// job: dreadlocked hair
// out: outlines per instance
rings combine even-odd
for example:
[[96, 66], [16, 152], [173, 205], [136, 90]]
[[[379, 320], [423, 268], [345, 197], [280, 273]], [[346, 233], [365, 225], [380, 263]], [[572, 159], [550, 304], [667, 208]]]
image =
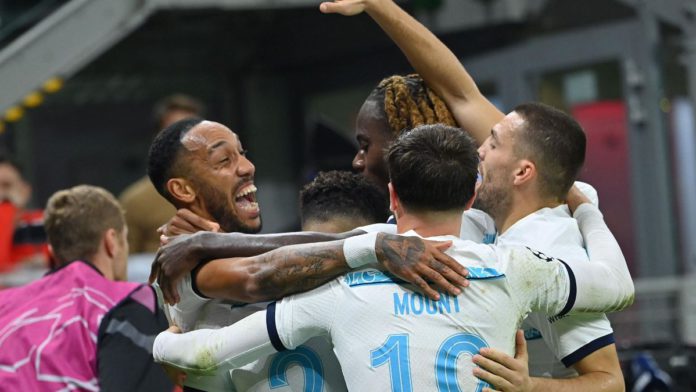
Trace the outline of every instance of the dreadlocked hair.
[[457, 125], [449, 109], [440, 97], [428, 87], [418, 74], [411, 74], [406, 76], [396, 75], [383, 79], [372, 93], [373, 98], [378, 99], [383, 97], [384, 111], [392, 138], [400, 135], [403, 131], [412, 129], [420, 125], [441, 123], [447, 125], [456, 127]]

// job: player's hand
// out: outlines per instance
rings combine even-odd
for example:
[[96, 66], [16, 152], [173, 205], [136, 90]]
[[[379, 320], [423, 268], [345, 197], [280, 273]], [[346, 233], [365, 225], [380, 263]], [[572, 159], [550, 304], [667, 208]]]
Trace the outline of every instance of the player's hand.
[[416, 285], [429, 297], [434, 300], [439, 300], [439, 293], [430, 286], [429, 282], [434, 283], [437, 287], [454, 295], [462, 293], [460, 287], [466, 287], [469, 283], [466, 278], [468, 274], [467, 269], [454, 259], [443, 252], [451, 246], [451, 241], [442, 242], [425, 240], [415, 236], [402, 236], [379, 233], [377, 239], [375, 249], [378, 260], [388, 271], [402, 279]]
[[481, 349], [479, 353], [473, 357], [473, 362], [481, 368], [474, 368], [474, 375], [478, 378], [488, 383], [496, 389], [492, 389], [487, 387], [482, 390], [485, 392], [497, 391], [510, 392], [528, 392], [533, 390], [532, 380], [529, 375], [528, 364], [528, 356], [526, 342], [523, 331], [518, 329], [515, 339], [515, 357], [513, 358], [499, 350], [490, 348]]
[[365, 11], [367, 0], [335, 0], [331, 2], [322, 2], [320, 5], [320, 11], [327, 14], [332, 13], [337, 13], [346, 16], [351, 16], [356, 15]]
[[160, 241], [161, 245], [167, 244], [171, 239], [171, 237], [183, 234], [191, 234], [200, 231], [220, 232], [220, 227], [218, 223], [202, 218], [191, 211], [187, 209], [178, 209], [174, 217], [173, 217], [166, 223], [159, 228], [157, 230], [160, 235]]
[[591, 200], [574, 184], [570, 189], [566, 198], [566, 202], [570, 210], [572, 215], [580, 205], [584, 203], [591, 203]]
[[181, 235], [172, 238], [168, 244], [159, 249], [151, 267], [151, 271], [148, 282], [153, 283], [156, 279], [161, 289], [165, 303], [172, 305], [179, 301], [179, 296], [176, 287], [177, 282], [195, 268], [201, 260], [197, 251], [200, 247], [196, 246], [200, 241], [200, 235], [195, 234], [191, 235]]

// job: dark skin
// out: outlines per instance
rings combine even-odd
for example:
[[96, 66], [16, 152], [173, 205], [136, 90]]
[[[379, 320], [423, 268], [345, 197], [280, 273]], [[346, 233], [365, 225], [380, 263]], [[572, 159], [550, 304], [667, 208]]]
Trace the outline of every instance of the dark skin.
[[[196, 276], [196, 284], [203, 294], [210, 297], [246, 302], [255, 302], [277, 299], [289, 294], [309, 290], [350, 271], [343, 254], [343, 241], [334, 239], [362, 233], [360, 230], [342, 234], [300, 233], [269, 235], [248, 235], [237, 233], [224, 234], [205, 232], [179, 236], [160, 249], [153, 265], [150, 281], [158, 280], [166, 302], [172, 304], [178, 302], [176, 283], [199, 264], [201, 260], [212, 260], [200, 268]], [[431, 287], [429, 281], [441, 289], [456, 295], [460, 293], [459, 287], [468, 286], [467, 271], [463, 266], [443, 252], [451, 244], [427, 241], [417, 237], [405, 237], [380, 233], [375, 246], [377, 257], [384, 268], [396, 276], [417, 286], [433, 300], [439, 299], [439, 293]], [[329, 242], [284, 246], [289, 243], [314, 242], [321, 240]], [[219, 259], [230, 254], [245, 255], [249, 257]]]
[[358, 150], [352, 162], [352, 166], [355, 171], [365, 176], [382, 188], [386, 190], [388, 181], [388, 175], [384, 158], [384, 150], [393, 142], [393, 138], [389, 133], [388, 126], [380, 107], [381, 104], [374, 98], [368, 98], [360, 109], [356, 120], [355, 137], [358, 144]]

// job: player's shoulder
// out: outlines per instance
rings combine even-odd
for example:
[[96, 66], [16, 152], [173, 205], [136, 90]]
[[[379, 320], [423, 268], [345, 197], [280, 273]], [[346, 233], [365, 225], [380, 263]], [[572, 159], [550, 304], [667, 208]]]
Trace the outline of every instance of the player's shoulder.
[[551, 269], [556, 268], [557, 264], [562, 261], [536, 249], [530, 247], [517, 245], [509, 246], [502, 245], [494, 248], [497, 256], [499, 267], [503, 272], [508, 273], [514, 271], [514, 273], [524, 273], [525, 277], [531, 274], [545, 274]]

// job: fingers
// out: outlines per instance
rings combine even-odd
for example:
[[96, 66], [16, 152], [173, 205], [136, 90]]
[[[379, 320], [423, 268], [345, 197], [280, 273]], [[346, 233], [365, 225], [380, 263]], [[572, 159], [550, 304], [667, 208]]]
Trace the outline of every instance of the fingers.
[[432, 288], [430, 286], [422, 277], [414, 273], [411, 278], [412, 279], [408, 279], [411, 283], [417, 286], [427, 296], [432, 299], [436, 301], [440, 299], [440, 296], [438, 292]]
[[448, 255], [443, 253], [437, 253], [433, 255], [434, 260], [431, 263], [431, 267], [442, 273], [447, 279], [447, 280], [460, 287], [467, 287], [470, 283], [466, 277], [468, 276], [468, 270], [456, 260]]
[[[499, 350], [490, 348], [484, 348], [480, 350], [479, 355], [485, 359], [487, 363], [492, 363], [499, 364], [506, 369], [516, 370], [520, 370], [522, 367], [518, 361], [514, 358]], [[498, 367], [494, 368], [498, 370]], [[490, 368], [487, 369], [491, 370]]]
[[193, 228], [193, 230], [185, 234], [193, 233], [199, 231], [209, 231], [218, 232], [220, 228], [219, 224], [215, 222], [205, 219], [199, 216], [191, 211], [187, 209], [178, 209], [176, 216], [185, 222], [188, 226]]
[[172, 333], [179, 334], [182, 332], [180, 328], [174, 324], [167, 329], [167, 331]]
[[516, 334], [515, 347], [515, 358], [521, 360], [528, 361], [528, 356], [527, 345], [523, 330], [518, 330]]
[[157, 277], [159, 273], [160, 266], [157, 256], [151, 265], [151, 269], [148, 281], [149, 284], [153, 284], [157, 278]]
[[462, 290], [453, 284], [451, 278], [457, 276], [449, 269], [440, 264], [434, 269], [423, 266], [418, 272], [422, 276], [442, 290], [450, 293], [455, 296], [460, 294]]
[[505, 387], [510, 384], [502, 378], [482, 368], [476, 367], [473, 371], [474, 376], [486, 382], [496, 389], [489, 388], [487, 387], [483, 390], [494, 391], [504, 391], [510, 389]]
[[166, 374], [171, 381], [178, 386], [182, 387], [187, 378], [187, 374], [181, 370], [174, 367], [170, 365], [160, 364], [163, 368]]
[[324, 2], [320, 4], [320, 11], [327, 14], [332, 13], [338, 13], [346, 16], [350, 16], [358, 14], [364, 11], [365, 7], [362, 0], [338, 0], [333, 2]]
[[474, 368], [473, 372], [476, 377], [488, 383], [496, 388], [496, 390], [509, 390], [512, 386], [509, 380], [513, 375], [514, 373], [500, 364], [477, 354], [473, 358], [473, 362], [479, 366], [479, 367]]
[[174, 280], [170, 279], [165, 273], [161, 273], [158, 278], [158, 283], [162, 292], [163, 298], [168, 305], [173, 305], [179, 302], [179, 298], [178, 293], [174, 285]]
[[432, 244], [435, 248], [441, 251], [445, 251], [446, 249], [450, 248], [453, 243], [452, 241], [435, 241], [425, 240], [424, 242]]

